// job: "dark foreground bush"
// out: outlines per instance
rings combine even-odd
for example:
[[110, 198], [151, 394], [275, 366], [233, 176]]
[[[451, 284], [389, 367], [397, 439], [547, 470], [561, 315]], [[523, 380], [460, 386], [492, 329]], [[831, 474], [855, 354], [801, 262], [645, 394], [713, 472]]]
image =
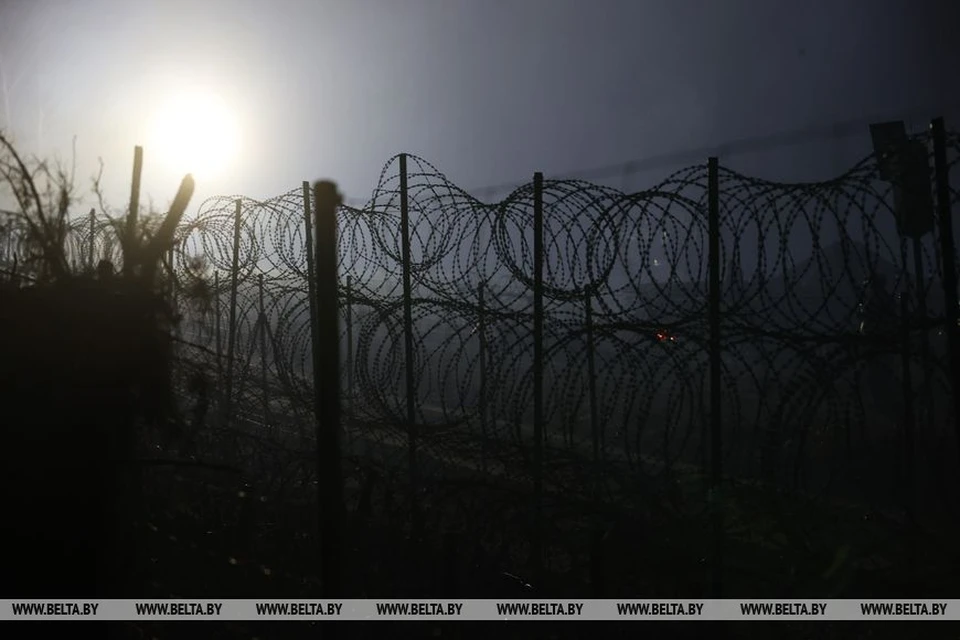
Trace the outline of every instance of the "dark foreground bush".
[[18, 199], [28, 252], [24, 258], [33, 279], [5, 276], [0, 284], [0, 403], [5, 411], [0, 442], [0, 498], [3, 502], [2, 540], [5, 557], [0, 576], [0, 597], [30, 598], [134, 597], [136, 593], [134, 553], [130, 528], [136, 516], [139, 488], [135, 443], [141, 425], [162, 423], [171, 412], [171, 324], [173, 319], [158, 277], [160, 261], [193, 192], [193, 178], [186, 177], [166, 217], [149, 238], [118, 223], [124, 261], [122, 276], [104, 261], [97, 273], [71, 274], [63, 246], [63, 228], [69, 202], [69, 190], [62, 184], [57, 204], [45, 207], [26, 167], [10, 144], [0, 138], [11, 159], [5, 159], [5, 175]]
[[129, 566], [122, 523], [136, 489], [133, 438], [139, 420], [159, 420], [169, 405], [169, 340], [161, 328], [156, 299], [147, 292], [84, 278], [44, 286], [0, 289], [0, 398], [6, 413], [2, 458], [5, 548], [11, 552], [3, 574], [5, 594], [18, 597], [61, 597], [92, 594], [102, 595], [118, 587], [118, 569]]

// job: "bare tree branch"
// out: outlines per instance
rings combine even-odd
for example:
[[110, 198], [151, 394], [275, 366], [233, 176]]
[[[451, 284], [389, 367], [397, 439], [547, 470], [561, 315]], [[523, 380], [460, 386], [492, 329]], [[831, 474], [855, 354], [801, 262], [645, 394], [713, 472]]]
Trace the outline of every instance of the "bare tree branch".
[[[52, 227], [44, 209], [33, 175], [15, 148], [4, 135], [0, 134], [0, 147], [5, 148], [12, 158], [22, 178], [21, 188], [29, 195], [24, 200], [32, 199], [33, 203], [36, 208], [36, 215], [40, 225], [40, 237], [36, 238], [42, 249], [45, 260], [45, 266], [52, 271], [51, 276], [55, 278], [65, 277], [69, 272], [62, 244], [55, 242], [58, 233]], [[29, 208], [24, 208], [24, 215], [29, 218]]]

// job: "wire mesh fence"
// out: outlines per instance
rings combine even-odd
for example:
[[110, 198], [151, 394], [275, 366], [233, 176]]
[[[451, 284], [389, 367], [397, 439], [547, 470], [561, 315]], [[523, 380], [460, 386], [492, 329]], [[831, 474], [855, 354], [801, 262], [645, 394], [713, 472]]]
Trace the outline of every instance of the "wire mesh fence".
[[[958, 482], [953, 384], [949, 357], [943, 268], [956, 269], [954, 257], [942, 255], [940, 223], [914, 243], [898, 234], [896, 196], [871, 155], [836, 179], [816, 184], [773, 184], [719, 168], [717, 178], [718, 252], [710, 253], [709, 165], [690, 166], [647, 190], [628, 193], [578, 180], [531, 181], [494, 204], [475, 200], [422, 158], [396, 156], [386, 164], [371, 199], [363, 207], [342, 206], [338, 212], [344, 460], [352, 512], [377, 511], [400, 532], [412, 526], [412, 512], [421, 513], [430, 536], [455, 533], [477, 547], [494, 548], [502, 566], [528, 566], [536, 555], [554, 574], [577, 575], [595, 560], [596, 537], [640, 535], [616, 525], [624, 514], [666, 510], [694, 517], [710, 509], [708, 471], [718, 465], [710, 445], [720, 437], [723, 482], [932, 519], [955, 503]], [[257, 484], [258, 495], [310, 502], [316, 479], [311, 352], [311, 273], [307, 252], [310, 190], [305, 185], [266, 202], [224, 196], [207, 200], [183, 227], [171, 261], [181, 316], [178, 385], [187, 407], [198, 410], [178, 445], [180, 453], [237, 470]], [[120, 250], [109, 242], [109, 223], [92, 216], [72, 222], [67, 251], [74, 264], [90, 266]], [[719, 405], [711, 397], [710, 265], [719, 270]], [[946, 175], [957, 180], [960, 136], [948, 134]], [[7, 268], [21, 249], [13, 226], [0, 247]], [[403, 216], [407, 217], [410, 260], [403, 260]], [[214, 372], [209, 388], [198, 382], [197, 371]], [[958, 191], [950, 188], [948, 212], [957, 206]], [[208, 296], [189, 296], [198, 287], [209, 287]], [[689, 571], [705, 571], [695, 557]], [[709, 427], [718, 414], [720, 433]]]

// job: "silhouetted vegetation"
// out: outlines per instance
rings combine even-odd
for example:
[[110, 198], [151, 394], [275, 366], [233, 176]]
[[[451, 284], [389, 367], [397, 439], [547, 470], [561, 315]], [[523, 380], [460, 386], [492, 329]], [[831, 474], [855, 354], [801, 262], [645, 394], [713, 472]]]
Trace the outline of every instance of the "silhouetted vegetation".
[[73, 199], [72, 176], [39, 163], [31, 169], [6, 139], [0, 137], [4, 154], [0, 170], [17, 203], [17, 221], [27, 231], [18, 270], [5, 275], [0, 290], [0, 396], [7, 417], [3, 434], [3, 459], [6, 549], [18, 549], [3, 574], [3, 593], [19, 597], [112, 597], [135, 590], [131, 569], [135, 552], [130, 527], [140, 502], [137, 437], [144, 427], [161, 427], [174, 420], [175, 406], [171, 385], [172, 331], [176, 318], [165, 291], [160, 265], [194, 189], [192, 178], [185, 177], [166, 217], [145, 237], [140, 229], [119, 227], [124, 264], [115, 266], [104, 258], [95, 270], [68, 265], [63, 230]]

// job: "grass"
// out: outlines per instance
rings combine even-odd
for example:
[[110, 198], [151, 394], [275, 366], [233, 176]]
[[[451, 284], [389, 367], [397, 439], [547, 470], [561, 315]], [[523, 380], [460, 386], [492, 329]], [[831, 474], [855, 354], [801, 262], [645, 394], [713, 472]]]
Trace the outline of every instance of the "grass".
[[[605, 534], [601, 543], [605, 596], [626, 598], [709, 597], [709, 512], [674, 515], [633, 504], [610, 505], [606, 509], [560, 496], [547, 496], [546, 579], [529, 591], [508, 572], [530, 582], [528, 531], [530, 496], [514, 484], [473, 478], [432, 483], [422, 499], [429, 505], [430, 536], [421, 542], [409, 539], [402, 474], [388, 475], [384, 469], [381, 483], [372, 485], [369, 506], [361, 507], [366, 475], [360, 475], [350, 491], [349, 586], [353, 597], [401, 597], [586, 598], [596, 593], [591, 574], [591, 537], [600, 522]], [[149, 556], [148, 591], [153, 597], [316, 597], [316, 498], [310, 484], [296, 490], [276, 491], [279, 478], [258, 474], [256, 487], [245, 484], [253, 477], [199, 469], [179, 470], [157, 466], [146, 481], [148, 519], [140, 528], [145, 556]], [[948, 597], [954, 585], [948, 532], [920, 531], [909, 547], [908, 531], [901, 522], [758, 489], [742, 488], [724, 501], [727, 520], [726, 595], [757, 598]], [[250, 625], [222, 630], [231, 637], [282, 638], [316, 633], [309, 625]], [[732, 637], [769, 637], [771, 626], [755, 623], [731, 628]], [[776, 625], [776, 633], [787, 638], [810, 638], [811, 625]], [[820, 637], [847, 637], [854, 625], [815, 625]], [[547, 637], [578, 637], [583, 629], [537, 625]], [[865, 627], [861, 637], [892, 637], [904, 629], [888, 625], [881, 628]], [[156, 637], [178, 637], [179, 626], [143, 625]], [[528, 626], [497, 627], [497, 635], [524, 637], [533, 630]], [[623, 633], [650, 632], [654, 625], [633, 623]], [[435, 634], [430, 625], [404, 625], [402, 630]], [[684, 630], [664, 627], [663, 637], [683, 637]]]

